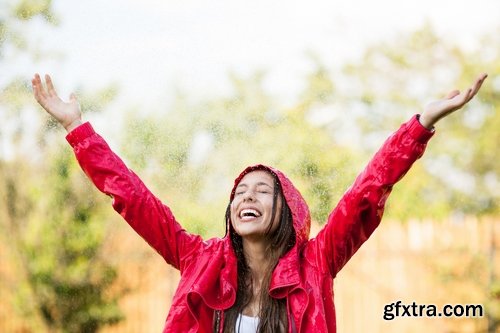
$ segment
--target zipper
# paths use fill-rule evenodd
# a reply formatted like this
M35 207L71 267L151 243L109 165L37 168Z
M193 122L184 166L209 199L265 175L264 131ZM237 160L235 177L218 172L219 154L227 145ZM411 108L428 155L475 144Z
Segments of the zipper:
M213 328L214 326L213 332L216 333L222 333L223 331L223 327L222 323L224 319L224 316L223 311L219 310L215 310L214 313L214 323Z

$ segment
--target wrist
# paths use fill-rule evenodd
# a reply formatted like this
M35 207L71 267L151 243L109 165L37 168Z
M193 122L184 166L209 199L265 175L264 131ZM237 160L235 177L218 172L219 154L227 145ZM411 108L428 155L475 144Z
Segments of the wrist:
M64 126L67 132L68 133L69 133L74 129L79 126L83 123L81 119L77 119L69 124L70 125Z
M428 118L424 111L418 118L419 121L422 126L429 130L432 130L434 127L435 122Z

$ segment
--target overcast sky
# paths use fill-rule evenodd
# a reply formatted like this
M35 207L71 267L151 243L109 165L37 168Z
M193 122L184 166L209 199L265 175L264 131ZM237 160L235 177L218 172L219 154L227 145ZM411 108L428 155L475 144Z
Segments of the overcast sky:
M328 66L336 66L348 59L356 59L366 45L378 40L389 39L397 33L415 30L428 21L432 23L439 33L467 48L477 47L476 38L489 30L500 29L500 0L476 0L472 2L440 0L401 1L393 0L366 1L360 0L310 0L306 1L254 0L250 1L230 0L113 0L99 1L53 0L53 7L61 24L50 29L36 22L26 26L32 41L43 49L60 53L41 63L33 63L30 59L17 59L6 67L10 73L22 73L30 77L33 72L52 73L62 95L66 96L79 84L89 88L105 86L108 82L119 82L126 100L148 107L167 100L173 85L178 85L194 97L226 92L228 88L227 72L231 71L244 75L259 69L267 70L266 88L280 96L292 96L300 87L301 77L310 70L312 64L306 55L311 50Z

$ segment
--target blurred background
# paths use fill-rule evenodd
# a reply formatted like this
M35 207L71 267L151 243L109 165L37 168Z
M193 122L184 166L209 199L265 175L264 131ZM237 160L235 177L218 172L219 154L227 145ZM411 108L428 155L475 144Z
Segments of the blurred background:
M500 332L500 162L500 1L479 0L463 5L441 0L410 2L384 0L373 2L359 0L263 1L192 1L124 0L120 1L2 0L0 11L0 332L161 332L179 276L132 231L110 207L111 200L94 189L79 168L59 126L49 119L32 97L30 80L34 73L50 73L62 98L76 91L84 116L176 215L185 228L208 238L224 236L224 212L234 177L248 164L267 163L284 171L300 189L311 207L315 235L341 196L386 137L430 101L441 97L454 88L465 89L481 71L490 74L479 94L465 109L441 122L425 154L392 192L382 225L335 279L338 332ZM384 305L400 300L406 304L480 304L486 309L482 317L424 318L406 317L383 320Z

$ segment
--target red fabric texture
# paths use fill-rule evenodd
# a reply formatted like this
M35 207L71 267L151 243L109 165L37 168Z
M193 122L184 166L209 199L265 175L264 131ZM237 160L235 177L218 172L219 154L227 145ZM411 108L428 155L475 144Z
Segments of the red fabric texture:
M349 188L329 216L328 221L316 237L309 239L309 233L311 220L308 207L300 193L283 173L276 169L262 165L248 167L235 179L235 187L244 175L254 169L266 169L278 176L286 201L292 212L293 223L297 237L296 244L279 262L273 273L269 292L275 298L286 298L290 319L297 332L336 332L335 311L333 299L333 278L379 225L387 198L394 184L401 179L415 161L422 155L433 132L423 128L416 115L390 136ZM188 233L176 220L170 209L158 199L109 147L107 143L93 129L89 123L85 123L66 135L82 168L99 190L113 198L112 204L114 208L140 236L144 238L168 263L180 271L181 278L170 309L163 332L212 332L214 311L228 309L234 304L236 295L237 271L236 257L232 248L229 233L223 238L203 240L200 236ZM234 196L234 187L230 197Z

